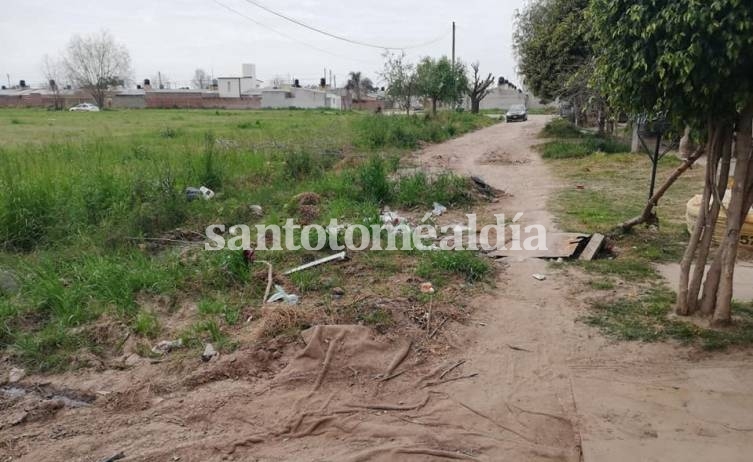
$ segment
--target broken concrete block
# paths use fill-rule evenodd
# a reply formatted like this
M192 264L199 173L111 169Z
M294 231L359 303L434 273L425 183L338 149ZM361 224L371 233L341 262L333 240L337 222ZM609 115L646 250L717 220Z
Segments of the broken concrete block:
M203 361L207 362L218 356L219 353L217 352L211 343L205 344L205 348L201 356Z
M8 377L8 382L11 383L16 383L20 381L26 376L26 372L24 369L16 368L15 367L10 370Z

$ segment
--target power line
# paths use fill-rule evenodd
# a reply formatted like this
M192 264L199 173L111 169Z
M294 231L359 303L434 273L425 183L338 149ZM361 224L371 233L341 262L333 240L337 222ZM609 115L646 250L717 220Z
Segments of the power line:
M244 0L247 2L281 18L300 26L338 40L344 41L353 44L374 48L386 50L403 50L422 47L435 43L443 39L448 34L443 34L436 38L426 42L414 45L398 47L375 44L356 40L329 32L303 22L272 9L254 0Z
M369 61L341 56L301 40L279 31L245 14L217 0L212 0L213 2L231 12L263 28L271 31L292 41L337 58L372 64Z

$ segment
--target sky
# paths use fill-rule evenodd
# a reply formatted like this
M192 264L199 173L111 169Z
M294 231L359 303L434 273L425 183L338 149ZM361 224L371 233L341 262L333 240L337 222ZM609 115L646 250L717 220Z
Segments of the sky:
M200 67L216 77L241 76L241 63L256 63L258 78L269 81L276 77L297 78L304 84L317 84L325 69L331 70L340 86L346 81L348 72L358 71L378 83L383 64L382 49L361 46L334 39L289 22L243 0L69 0L52 2L48 0L26 0L3 7L0 16L0 83L17 85L22 78L36 87L44 81L40 63L44 55L60 56L73 34L86 35L107 29L130 52L133 70L131 76L137 83L146 78L156 78L158 71L177 86L189 86L195 70ZM381 46L402 48L423 45L405 50L408 59L414 63L424 56L451 55L451 22L456 21L456 56L466 63L480 62L482 72L519 82L511 44L515 10L523 7L524 0L386 0L363 2L336 0L253 0L286 15L336 35Z

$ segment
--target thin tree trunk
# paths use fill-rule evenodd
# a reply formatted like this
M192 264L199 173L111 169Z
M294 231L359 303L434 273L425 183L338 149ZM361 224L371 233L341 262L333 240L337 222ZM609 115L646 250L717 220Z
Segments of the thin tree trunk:
M725 126L723 134L719 136L714 150L713 163L710 158L707 167L706 181L711 189L711 206L705 224L700 245L697 251L696 261L689 288L688 298L689 314L695 313L699 307L699 296L712 243L714 231L719 215L725 190L719 191L720 178L728 178L731 152L729 148L732 134ZM708 277L709 282L715 278L711 271ZM721 169L718 165L721 159Z
M622 232L627 232L637 225L649 222L654 218L653 210L657 206L659 201L667 191L676 181L679 177L693 165L695 161L702 157L705 152L705 147L701 147L680 165L661 186L655 193L647 203L641 215L633 218L619 225L618 230Z
M676 314L683 316L687 316L690 311L690 307L688 295L689 291L690 271L708 216L708 206L711 196L711 185L706 180L704 188L702 199L696 224L691 236L680 264L680 278L678 292L677 305L675 309ZM709 134L707 142L707 146L710 158L715 156L715 147L719 132L714 124L709 124ZM707 163L707 178L710 166Z
M736 127L737 137L735 145L736 165L734 179L735 183L732 190L729 209L727 213L727 224L725 237L721 245L721 272L717 295L716 304L712 319L712 326L728 325L731 321L731 305L733 293L733 280L742 223L749 210L744 208L749 202L746 194L753 180L753 162L751 162L751 148L753 144L753 100L745 108L738 119Z
M727 182L729 177L730 169L732 142L732 134L729 127L728 129L723 147L721 169L715 180L715 199L714 220L708 228L709 235L708 240L712 240L720 210L723 206L723 202L727 189ZM706 275L706 280L703 285L703 291L699 306L701 314L707 316L712 314L715 306L721 269L721 258L714 258ZM703 242L710 250L710 243Z
M638 153L641 149L641 145L638 133L638 125L637 121L632 121L632 128L631 149L631 153Z
M437 100L436 98L432 98L432 114L435 115L436 115L437 111Z

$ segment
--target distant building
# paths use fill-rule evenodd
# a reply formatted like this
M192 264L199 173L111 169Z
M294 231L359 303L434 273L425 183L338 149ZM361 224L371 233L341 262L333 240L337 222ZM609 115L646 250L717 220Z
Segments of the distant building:
M326 108L339 110L343 108L342 97L337 94L325 91L306 88L288 87L289 88L269 89L263 89L261 92L261 108L275 108L279 109L292 107L305 109Z
M242 77L219 77L217 80L217 89L221 98L239 98L243 95L247 95L258 94L258 90L261 86L261 82L257 77L255 64L246 63L242 65Z

